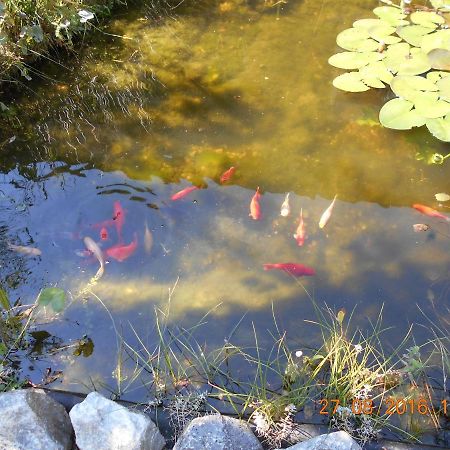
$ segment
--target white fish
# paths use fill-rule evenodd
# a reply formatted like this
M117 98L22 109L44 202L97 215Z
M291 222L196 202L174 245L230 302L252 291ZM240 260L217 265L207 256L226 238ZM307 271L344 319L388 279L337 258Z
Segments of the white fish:
M100 263L100 267L97 272L94 278L99 279L103 276L104 272L104 266L105 266L103 254L100 248L96 242L91 238L87 236L84 239L84 243L87 249L92 252L99 262Z
M10 249L18 253L30 256L39 256L43 253L42 252L39 248L24 246L15 245L10 243L9 242L8 246Z
M149 254L150 254L152 249L153 243L153 237L151 232L148 227L147 221L145 222L144 237L144 248L146 253Z
M290 193L287 193L284 201L281 207L280 215L284 217L287 217L290 213L289 197Z
M319 226L322 230L325 227L329 220L333 211L334 205L337 197L337 193L329 207L325 210L321 217L319 221Z

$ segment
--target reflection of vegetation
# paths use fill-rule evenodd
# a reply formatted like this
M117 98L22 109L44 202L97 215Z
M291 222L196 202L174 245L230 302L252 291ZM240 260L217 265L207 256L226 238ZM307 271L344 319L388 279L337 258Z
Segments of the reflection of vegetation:
M379 117L382 125L389 128L403 130L426 125L429 131L437 138L446 142L450 141L450 50L450 31L448 27L448 8L439 1L432 1L435 10L420 7L408 9L394 5L374 8L374 12L378 19L364 19L354 22L353 27L342 32L337 36L337 44L348 51L334 55L328 60L331 65L344 69L358 69L338 76L333 82L334 86L345 91L354 92L366 91L372 88L383 88L388 84L398 98L390 100L382 107ZM418 76L427 72L427 77Z

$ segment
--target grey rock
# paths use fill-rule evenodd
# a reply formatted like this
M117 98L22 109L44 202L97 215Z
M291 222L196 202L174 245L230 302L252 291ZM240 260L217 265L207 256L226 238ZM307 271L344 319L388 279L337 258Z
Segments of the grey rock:
M80 450L161 450L165 445L165 441L155 424L143 413L131 410L112 401L95 392L89 393L84 401L74 406L69 413L76 436L76 443Z
M196 450L203 449L226 450L262 450L262 446L249 427L246 423L240 420L216 414L197 418L191 421L182 434L172 450Z
M302 442L290 447L285 450L362 450L358 443L347 433L344 431L335 432L321 435L309 440Z
M0 450L64 450L72 448L72 438L73 430L68 415L63 406L48 396L40 389L27 389L0 393Z

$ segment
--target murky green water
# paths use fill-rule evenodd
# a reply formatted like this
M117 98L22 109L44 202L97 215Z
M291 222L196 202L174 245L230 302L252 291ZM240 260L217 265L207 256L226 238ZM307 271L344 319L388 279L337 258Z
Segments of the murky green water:
M132 338L131 325L144 340L152 341L154 307L166 310L169 290L176 285L170 303L170 320L183 325L192 324L213 308L203 338L212 344L222 341L244 313L248 312L238 335L242 342L251 341L251 321L263 331L273 326L272 303L281 326L303 346L314 340L303 328L303 319L314 319L312 306L301 286L285 273L263 271L263 263L298 262L315 268L317 275L300 281L318 303L349 310L356 306L356 322L363 326L385 306L386 325L397 325L401 335L409 323L423 321L416 304L429 314L448 318L450 279L450 229L447 223L422 216L410 206L420 202L447 212L433 199L436 192L450 192L449 165L429 165L419 157L448 152L448 146L433 139L426 131L397 132L377 126L377 114L388 93L347 94L332 88L331 81L338 72L327 64L328 57L337 51L335 35L358 18L369 17L374 5L367 1L351 0L342 5L324 1L291 1L277 9L231 1L195 5L188 1L176 8L132 10L112 23L108 31L127 39L100 36L70 68L50 67L44 74L57 81L39 79L19 104L21 127L2 131L4 139L16 134L16 140L2 148L0 194L1 281L9 288L13 298L29 303L43 285L54 284L69 290L75 299L60 321L49 324L48 331L69 341L87 334L96 345L91 358L55 355L43 362L64 370L64 388L82 390L94 380L110 383L116 355L114 331L103 307L91 296L87 303L77 296L97 270L97 262L79 255L83 248L82 237L88 235L100 242L99 230L91 225L112 218L114 201L120 201L125 211L124 240L127 245L137 232L139 245L135 253L123 262L111 260L102 279L92 289L110 311L125 337ZM12 254L6 243L39 246L43 256L33 259ZM257 222L248 218L249 204L257 186L261 187L262 220ZM302 207L309 239L299 248L293 237ZM336 193L338 197L332 218L323 231L317 221ZM203 188L182 200L171 203L171 195L192 183ZM143 249L144 226L147 221L155 239L150 256ZM280 207L287 192L291 192L291 217L280 217ZM220 174L231 166L238 168L230 184L219 185ZM414 233L411 224L424 222L433 226L429 232ZM113 227L103 249L116 242ZM40 367L34 377L40 379Z

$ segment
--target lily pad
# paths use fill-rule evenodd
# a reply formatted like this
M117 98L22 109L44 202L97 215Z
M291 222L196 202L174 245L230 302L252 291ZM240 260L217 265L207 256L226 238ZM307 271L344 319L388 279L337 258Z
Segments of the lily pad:
M417 97L413 102L416 110L419 114L427 119L436 119L444 116L450 113L450 103L443 100L438 100L433 94L435 93L422 93L423 95Z
M431 69L431 65L426 54L420 49L416 48L411 48L410 54L404 58L399 59L397 67L397 75L416 75L424 73Z
M429 119L426 121L426 125L431 134L436 137L436 138L445 142L450 142L450 114L449 114L443 118Z
M378 7L373 10L374 14L378 16L382 20L390 25L397 26L406 22L404 19L408 16L403 13L401 9L389 6L381 6L383 7Z
M439 90L439 97L444 100L445 100L450 103L450 76L446 76L448 77L442 78L436 82L436 86Z
M50 306L56 313L60 312L64 309L66 301L66 296L65 291L60 288L52 287L50 288L46 288L41 291L38 297L37 301L39 305L46 306Z
M358 72L348 72L336 77L333 81L333 86L339 89L349 92L361 92L366 91L370 89L367 85L362 82L361 74Z
M341 47L346 50L353 51L364 52L377 51L379 44L376 40L371 39L367 31L361 28L357 29L355 28L351 28L343 31L339 33L336 39L336 43Z
M426 27L434 29L436 28L438 24L442 24L445 23L445 19L440 15L434 12L430 11L415 11L410 16L410 20L414 23Z
M444 70L450 70L450 51L445 49L436 48L432 50L427 54L430 64L433 69Z
M413 108L413 103L407 100L396 98L386 103L381 109L379 115L380 123L385 127L400 130L405 130L421 126L425 124L425 118L421 117Z
M343 52L334 55L329 58L328 63L333 66L343 69L358 69L365 66L371 62L378 61L384 58L384 56L377 52L368 52L364 53L354 52Z
M378 61L365 66L358 71L360 72L362 81L367 85L371 87L378 88L384 88L385 86L383 83L389 84L393 77L392 73L385 66L382 61Z
M397 28L397 33L403 40L416 47L420 47L423 39L425 35L427 35L433 31L433 30L427 27L420 25L408 25Z
M421 47L424 53L428 54L432 50L438 48L448 50L450 51L450 29L442 29L427 35L423 37L421 43Z
M450 1L446 0L430 0L431 4L432 4L433 8L438 9L445 9L450 11Z
M390 83L392 91L398 96L408 100L412 100L414 98L417 91L438 91L438 87L430 79L419 76L404 75L394 77Z

